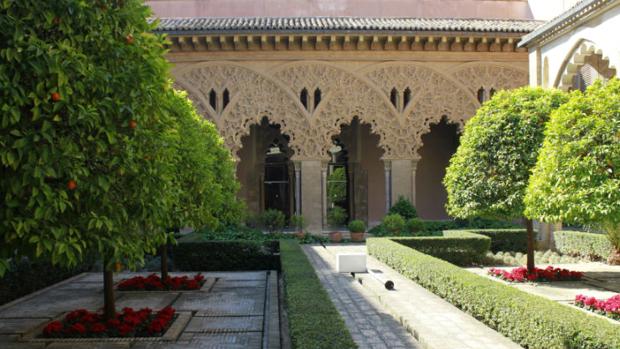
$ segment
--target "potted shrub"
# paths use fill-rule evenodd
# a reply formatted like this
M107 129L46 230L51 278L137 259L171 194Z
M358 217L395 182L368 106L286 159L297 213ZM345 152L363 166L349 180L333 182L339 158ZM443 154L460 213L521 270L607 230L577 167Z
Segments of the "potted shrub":
M307 223L305 222L305 218L301 215L293 215L291 218L291 225L296 228L295 236L300 239L304 239L305 237L305 228L307 227Z
M403 229L405 222L403 218L398 214L390 214L386 216L385 216L382 223L386 230L387 230L393 235L394 235L398 236Z
M264 211L264 212L260 214L259 219L261 226L270 232L280 232L284 227L286 219L285 215L281 211L274 209L269 209Z
M327 217L327 221L329 225L332 230L329 234L331 241L336 243L342 241L342 236L341 232L337 230L345 223L347 218L347 213L342 207L336 206L328 210Z
M348 228L350 232L352 242L353 241L357 241L355 242L363 241L364 239L364 235L366 228L366 226L364 222L360 220L353 220L348 224Z
M389 215L396 214L400 215L404 220L408 220L417 217L417 212L415 208L412 203L408 199L401 195L391 208L390 208L388 213Z

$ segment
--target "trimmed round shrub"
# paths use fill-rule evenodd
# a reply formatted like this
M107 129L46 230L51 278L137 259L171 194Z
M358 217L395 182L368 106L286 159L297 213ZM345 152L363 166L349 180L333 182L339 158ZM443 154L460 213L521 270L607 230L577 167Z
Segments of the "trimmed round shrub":
M259 216L259 220L263 228L264 228L271 232L281 231L284 227L286 223L286 218L283 212L275 209L269 209L262 212Z
M382 222L382 224L385 228L387 230L393 234L398 236L403 229L405 224L405 219L404 221L403 217L398 214L390 214L385 216Z
M406 221L406 230L411 233L415 233L419 232L424 231L426 226L424 221L418 218L412 218Z
M361 233L365 232L366 228L366 227L365 223L361 220L353 220L348 224L348 228L350 232L359 233Z
M398 214L406 220L418 217L417 216L417 212L415 208L411 202L403 196L399 196L398 200L394 204L389 210L389 214Z

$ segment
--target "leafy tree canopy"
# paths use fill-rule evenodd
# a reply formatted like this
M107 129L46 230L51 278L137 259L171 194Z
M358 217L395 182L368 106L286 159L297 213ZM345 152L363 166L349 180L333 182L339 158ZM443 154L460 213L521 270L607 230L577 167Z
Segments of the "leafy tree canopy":
M49 257L54 264L76 266L89 250L111 261L120 260L131 267L142 261L144 251L152 251L164 241L166 234L161 227L174 200L171 168L172 146L167 143L170 119L162 110L168 85L168 65L164 57L164 38L151 34L155 26L146 22L150 10L139 0L59 0L53 1L22 0L0 2L0 92L1 109L0 124L0 261L16 255ZM6 265L0 262L0 276Z
M550 113L567 100L567 96L560 91L537 88L524 87L515 90L499 92L479 109L474 117L466 124L459 148L450 161L444 181L448 195L447 207L449 214L459 218L475 217L498 218L515 218L523 216L524 208L523 199L530 175L530 170L535 164L543 139L544 127L549 118Z
M532 175L525 200L527 207L526 214L530 217L552 222L562 221L571 223L620 225L620 80L613 79L606 83L597 82L584 93L576 92L572 94L570 100L553 114L545 132L545 140Z

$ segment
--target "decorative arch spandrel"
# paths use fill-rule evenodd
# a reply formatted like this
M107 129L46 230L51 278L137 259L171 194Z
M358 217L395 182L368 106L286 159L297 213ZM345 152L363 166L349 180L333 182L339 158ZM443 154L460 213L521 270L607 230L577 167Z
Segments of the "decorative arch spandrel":
M527 70L518 69L512 66L502 65L496 63L486 62L478 62L461 65L452 71L452 77L468 90L472 96L476 96L480 87L489 92L492 88L496 91L516 88L528 85L528 74Z

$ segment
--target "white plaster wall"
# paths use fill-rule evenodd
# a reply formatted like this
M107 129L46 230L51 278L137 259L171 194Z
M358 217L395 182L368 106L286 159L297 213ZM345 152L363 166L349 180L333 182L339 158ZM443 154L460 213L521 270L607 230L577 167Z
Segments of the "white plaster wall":
M620 41L617 36L620 35L620 5L615 7L598 16L591 19L581 24L574 29L565 33L540 47L541 55L540 65L547 57L549 64L549 86L544 87L557 87L556 85L559 80L559 75L563 70L565 61L571 58L574 50L583 40L587 40L591 42L603 52L603 56L609 58L610 65L616 68L617 72L620 65ZM535 59L530 52L530 60Z

